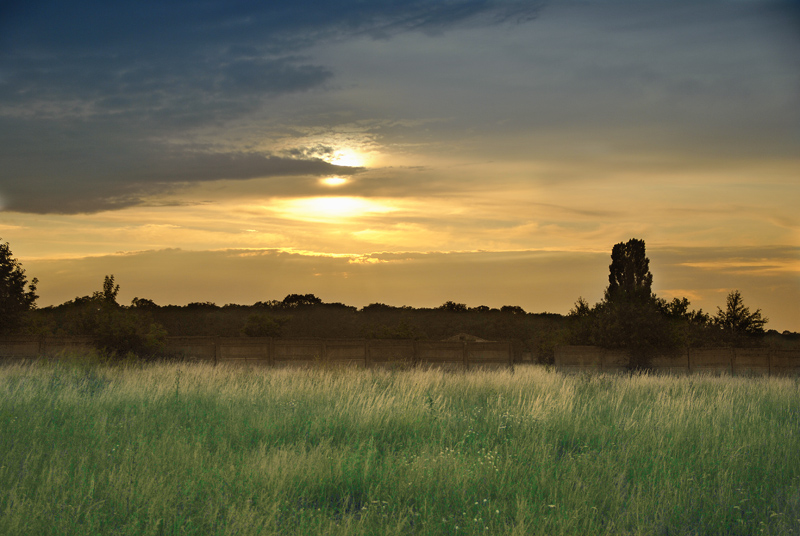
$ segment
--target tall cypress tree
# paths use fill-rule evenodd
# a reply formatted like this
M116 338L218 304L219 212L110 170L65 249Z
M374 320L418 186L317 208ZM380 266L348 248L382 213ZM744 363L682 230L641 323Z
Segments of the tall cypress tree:
M645 256L645 240L631 239L626 243L617 243L612 250L612 262L609 268L609 285L604 296L608 302L630 302L645 303L651 301L653 297L651 288L653 277L649 270L649 259Z

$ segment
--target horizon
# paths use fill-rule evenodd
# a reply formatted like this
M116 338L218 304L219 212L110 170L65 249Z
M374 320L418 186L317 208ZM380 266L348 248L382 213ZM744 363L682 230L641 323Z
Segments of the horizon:
M104 275L115 275L123 305L137 297L175 306L195 301L245 305L302 292L360 308L371 303L434 308L449 300L473 307L515 305L531 313L568 313L580 296L593 304L603 299L612 245L638 237L646 242L655 295L667 299L687 297L692 307L714 315L730 291L740 290L746 306L770 319L765 328L800 333L800 93L800 10L795 2L727 1L709 3L537 2L362 3L343 0L324 5L280 1L263 5L175 2L160 7L122 2L109 7L84 0L66 5L4 7L0 29L0 235L31 278L39 278L39 307L59 304L101 289Z

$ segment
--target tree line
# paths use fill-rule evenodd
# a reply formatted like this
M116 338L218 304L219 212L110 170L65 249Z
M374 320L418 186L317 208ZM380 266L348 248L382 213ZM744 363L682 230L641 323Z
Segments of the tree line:
M143 357L159 355L167 336L248 336L259 337L382 338L439 340L462 334L489 340L511 340L517 356L527 352L544 362L552 362L554 347L564 344L586 344L625 349L640 357L658 350L692 346L728 344L761 344L764 340L766 320L758 309L752 313L737 290L728 295L725 308L712 315L692 308L688 298L661 299L652 292L653 279L643 240L633 239L612 247L609 281L602 300L592 306L580 296L569 314L529 313L515 304L493 309L484 305L473 307L451 300L431 309L373 303L359 309L339 302L327 303L313 294L290 294L281 300L258 301L252 305L229 304L221 306L211 302L193 302L184 306L160 305L147 298L134 298L129 306L118 303L119 285L113 275L106 275L99 290L56 306L36 309L36 278L28 282L24 269L12 255L8 244L0 244L0 335L19 334L42 336L81 336L91 338L100 351L111 356L134 354Z

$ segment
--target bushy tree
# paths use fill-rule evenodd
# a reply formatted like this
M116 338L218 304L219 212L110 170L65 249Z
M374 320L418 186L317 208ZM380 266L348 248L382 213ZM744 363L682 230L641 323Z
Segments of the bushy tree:
M439 310L451 312L467 312L468 308L466 304L452 301L446 301L445 303L438 307Z
M20 263L13 257L8 243L0 243L0 334L7 334L19 329L23 322L24 314L35 307L35 302L38 297L36 293L37 279L33 278L29 285L25 273Z
M732 335L747 335L762 334L765 332L764 327L768 321L767 317L763 319L760 308L751 313L749 308L745 306L741 294L737 289L728 294L726 301L726 308L724 311L718 307L718 311L713 319L713 323Z
M124 308L117 303L117 298L120 288L111 274L104 277L103 290L94 292L90 298L78 299L74 300L83 310L79 315L82 332L93 339L96 347L110 356L124 356L131 353L143 357L150 357L162 350L166 341L167 331L153 320L147 308Z
M150 299L134 297L131 303L131 308L138 309L155 310L159 308L159 307L154 301Z

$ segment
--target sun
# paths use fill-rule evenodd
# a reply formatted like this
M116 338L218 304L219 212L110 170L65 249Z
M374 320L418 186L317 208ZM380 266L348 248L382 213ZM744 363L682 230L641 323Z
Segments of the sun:
M347 179L342 177L335 176L333 177L329 177L321 179L318 181L324 185L334 187L344 185L349 181Z

